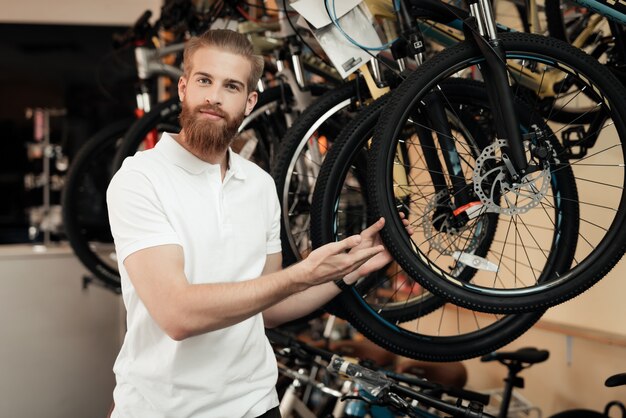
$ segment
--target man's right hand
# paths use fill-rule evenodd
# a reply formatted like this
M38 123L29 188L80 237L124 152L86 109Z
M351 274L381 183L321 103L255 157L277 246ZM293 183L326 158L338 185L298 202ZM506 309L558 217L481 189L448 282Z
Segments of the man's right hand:
M360 245L363 238L359 235L354 235L341 241L327 244L311 252L306 259L295 266L302 270L302 275L297 279L306 285L313 286L342 278L358 268L370 259L385 250L384 245L376 245L358 249L348 252L348 251Z

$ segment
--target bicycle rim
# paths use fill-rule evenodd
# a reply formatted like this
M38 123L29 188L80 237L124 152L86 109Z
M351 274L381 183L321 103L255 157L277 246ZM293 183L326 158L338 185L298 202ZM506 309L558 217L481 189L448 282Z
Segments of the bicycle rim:
M359 96L360 80L347 84L322 96L303 113L285 135L275 167L272 171L281 204L282 220L281 237L283 244L283 265L288 266L307 256L311 249L310 232L310 210L316 179L325 156L342 129L353 116L355 110L354 103Z

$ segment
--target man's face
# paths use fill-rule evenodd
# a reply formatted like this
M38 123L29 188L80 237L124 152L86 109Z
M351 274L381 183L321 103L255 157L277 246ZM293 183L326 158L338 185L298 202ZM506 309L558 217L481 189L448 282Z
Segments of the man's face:
M246 85L251 69L251 63L242 56L212 48L205 47L198 50L192 57L192 62L185 65L191 65L187 78L183 76L179 81L178 90L182 102L181 123L186 141L192 149L200 152L213 154L225 151L234 137L245 115L249 114L256 103L257 97L257 92L248 93Z

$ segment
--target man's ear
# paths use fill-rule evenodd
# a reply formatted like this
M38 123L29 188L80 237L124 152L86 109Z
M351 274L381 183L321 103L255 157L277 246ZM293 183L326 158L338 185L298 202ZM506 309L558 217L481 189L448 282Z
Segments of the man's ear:
M245 115L247 116L251 113L257 102L258 98L258 94L255 90L248 95L248 96L246 104Z
M178 93L180 101L183 101L185 96L186 90L187 81L185 77L181 76L178 81Z

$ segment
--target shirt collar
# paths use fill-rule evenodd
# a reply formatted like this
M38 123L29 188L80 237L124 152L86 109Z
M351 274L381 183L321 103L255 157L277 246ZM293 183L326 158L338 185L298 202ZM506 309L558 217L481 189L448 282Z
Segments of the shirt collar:
M174 139L171 133L164 132L161 137L155 148L171 162L192 174L196 175L205 172L219 172L220 168L220 164L212 164L202 160L190 152ZM240 156L233 152L229 146L228 150L229 156L229 167L227 173L228 177L232 176L239 179L245 179L246 177L239 160Z

